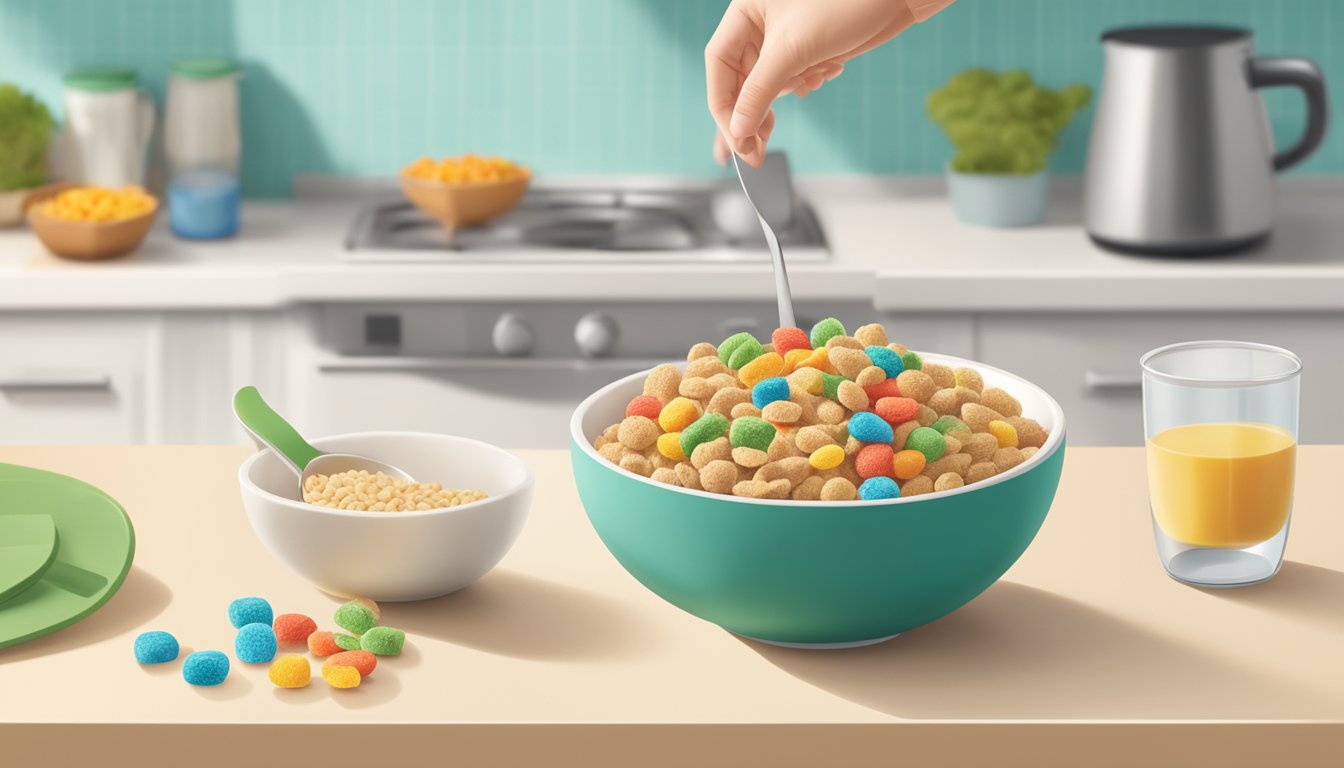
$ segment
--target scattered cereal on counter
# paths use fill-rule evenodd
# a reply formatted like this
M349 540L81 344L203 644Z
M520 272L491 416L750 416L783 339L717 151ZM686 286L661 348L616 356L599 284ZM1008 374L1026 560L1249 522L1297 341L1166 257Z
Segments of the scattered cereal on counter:
M331 687L338 689L350 689L357 688L363 679L358 670L351 666L345 665L334 665L330 663L324 663L322 667L322 675Z
M141 664L160 664L173 661L179 656L180 648L177 639L170 633L163 631L150 631L139 634L135 639L133 645L136 661Z
M342 633L332 633L332 641L341 649L347 651L361 650L361 643L360 638L350 635Z
M328 666L348 666L353 668L363 677L367 677L373 673L378 663L375 654L367 650L356 650L339 653L331 657L324 664Z
M887 476L876 476L866 479L858 489L858 494L860 498L867 501L893 499L901 497L901 492L896 482Z
M263 663L270 662L275 656L277 648L277 636L271 625L257 622L245 625L239 629L235 638L235 654L239 661L246 663Z
M340 652L342 648L336 644L333 633L328 631L317 631L308 636L307 643L310 653L315 656L321 658L330 656Z
M205 687L218 685L224 682L228 675L230 666L228 657L223 652L211 650L195 651L188 655L184 661L182 669L183 678L189 685Z
M228 607L229 620L234 628L239 629L248 624L255 623L271 624L273 620L273 611L269 602L262 598L253 596L254 597L244 597L233 600Z
M311 618L302 614L293 613L279 615L274 619L273 626L275 636L279 644L286 645L306 645L307 639L317 628L315 621Z
M368 606L358 602L352 601L339 606L334 615L334 620L336 624L350 633L357 636L363 634L378 624L378 618Z
M402 651L405 639L405 633L398 629L380 626L370 630L363 635L360 640L362 649L380 656L398 656Z
M297 653L280 657L273 662L268 673L269 680L278 688L291 689L303 688L309 685L311 678L311 667L307 658Z

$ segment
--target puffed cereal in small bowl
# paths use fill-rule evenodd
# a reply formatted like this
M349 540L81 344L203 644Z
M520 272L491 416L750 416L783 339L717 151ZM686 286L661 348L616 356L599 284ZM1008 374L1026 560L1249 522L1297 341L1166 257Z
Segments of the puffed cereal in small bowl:
M455 436L409 432L363 432L312 440L312 445L325 452L372 456L402 469L422 483L437 482L448 488L467 489L458 495L448 490L429 495L453 506L389 510L335 508L301 501L293 470L270 449L253 454L240 466L239 481L244 508L252 527L267 549L295 572L325 592L341 596L364 596L379 602L427 599L454 592L476 582L502 559L519 536L530 509L534 476L527 464L513 454L483 442Z
M725 408L711 396L700 420L689 425L669 399L694 400L707 376L726 375L715 360L677 363L681 382L665 393L650 392L652 370L630 375L595 392L576 409L571 422L571 454L578 490L592 526L621 565L648 589L679 608L741 636L774 644L811 648L853 647L882 641L946 615L983 593L1018 559L1036 535L1053 500L1064 458L1064 415L1056 402L1041 388L1007 372L954 357L916 354L926 370L966 372L966 384L1006 402L1008 394L1036 428L1027 449L1003 448L1004 468L961 480L955 455L928 463L939 479L904 472L905 454L923 441L877 425L878 414L900 409L901 401L880 402L849 433L874 430L873 443L893 478L905 476L908 496L862 501L838 464L848 455L862 455L852 437L829 442L823 429L810 436L774 424L769 452L735 446L730 457L701 461L700 443L689 460L677 446L660 446L613 461L624 446L606 455L619 434L640 445L651 436L636 435L640 413L655 414L658 399L671 414L644 417L664 425L663 439L676 427L683 438ZM746 443L772 416L750 401L754 389L731 405L732 421L748 424L731 444ZM769 493L783 481L794 465L813 473L806 499ZM703 489L714 467L737 465L737 478L713 492ZM930 400L945 413L958 406L925 390L916 394L921 408ZM952 428L940 442L968 436L971 430L959 421L943 421ZM804 437L817 440L800 454L776 443L782 438L804 444ZM817 492L833 481L846 492L828 500ZM895 493L896 479L877 477L873 495L886 488ZM663 463L651 452L665 447L675 458ZM965 443L1002 442L987 435ZM983 456L963 463L991 465ZM906 377L912 391L923 379ZM701 369L695 377L685 374L689 365ZM709 424L716 436L727 425ZM832 349L832 362L847 357ZM828 382L843 379L832 369ZM859 378L880 379L870 370Z
M424 157L403 169L400 175L401 188L406 197L425 213L450 229L479 225L506 213L519 203L527 191L531 177L530 169L503 159L469 154L459 158L445 158L439 161Z
M88 261L114 258L134 251L149 232L158 208L157 199L138 187L116 189L97 187L74 187L59 192L29 207L28 224L39 240L54 254L65 258Z

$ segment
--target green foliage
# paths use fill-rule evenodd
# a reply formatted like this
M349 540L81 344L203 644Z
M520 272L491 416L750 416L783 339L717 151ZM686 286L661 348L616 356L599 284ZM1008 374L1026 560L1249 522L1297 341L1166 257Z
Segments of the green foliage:
M10 84L0 84L0 191L25 188L42 184L46 179L45 163L46 151L53 125L50 114L43 104Z
M930 94L926 103L927 112L942 128L957 150L952 162L953 170L963 173L1029 175L1043 170L1059 134L1091 97L1091 88L1082 84L1070 85L1057 91L1037 86L1028 72L1020 71L998 73L982 69L970 69L955 75L946 85Z

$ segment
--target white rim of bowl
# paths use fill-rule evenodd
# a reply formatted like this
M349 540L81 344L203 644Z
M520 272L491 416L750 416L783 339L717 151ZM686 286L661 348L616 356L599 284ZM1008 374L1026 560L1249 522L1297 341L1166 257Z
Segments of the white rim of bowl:
M638 377L646 377L652 369L638 372L612 382L593 393L576 408L570 423L571 440L579 445L588 456L631 479L660 488L692 496L752 505L839 508L857 508L909 503L949 497L990 487L1022 474L1051 456L1063 442L1065 431L1064 413L1057 402L1042 388L1016 375L992 366L952 356L917 352L923 360L958 367L973 367L978 370L991 372L1026 389L1035 391L1045 400L1051 412L1052 428L1045 444L1030 458L1012 469L976 483L956 489L893 499L848 501L844 502L754 499L685 488L658 482L631 472L613 464L599 454L582 431L582 418L589 408L613 390ZM675 363L684 370L687 361Z
M1226 340L1202 340L1170 344L1152 350L1141 356L1139 363L1145 374L1162 382L1206 388L1230 388L1262 385L1287 381L1300 375L1302 368L1301 360L1296 354L1284 348L1263 343ZM1154 369L1150 364L1159 358L1174 353L1190 351L1201 349L1251 350L1277 355L1292 362L1291 370L1261 377L1210 378L1179 376Z
M339 516L363 518L409 518L457 512L505 499L523 492L533 486L535 479L534 471L525 461L508 451L497 446L470 438L446 434L406 431L379 431L347 433L325 436L312 441L315 447L320 447L323 442L348 438L387 437L406 437L447 439L470 443L501 455L521 466L524 472L524 480L503 493L458 506L432 509L388 512L348 510L326 507L279 496L253 483L248 476L251 467L267 454L275 454L270 448L261 449L250 456L240 465L238 478L241 486L253 489L260 495L276 501L285 506Z

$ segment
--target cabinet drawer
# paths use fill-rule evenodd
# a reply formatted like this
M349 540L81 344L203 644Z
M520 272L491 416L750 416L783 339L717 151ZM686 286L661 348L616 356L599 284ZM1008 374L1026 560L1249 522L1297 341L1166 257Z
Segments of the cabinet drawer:
M1344 314L1238 315L1171 314L1155 315L1097 314L1037 314L1029 315L986 315L981 318L978 336L978 359L1019 374L1045 388L1060 404L1066 415L1070 442L1080 445L1140 445L1144 442L1139 357L1149 349L1175 342L1203 339L1232 339L1274 344L1294 351L1303 361L1300 440L1309 443L1338 443L1344 435L1344 410L1336 405L1338 386L1344 371Z
M124 316L0 315L0 442L11 444L96 444L144 442L148 436L146 414L148 372L154 349L154 326L148 319Z

